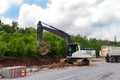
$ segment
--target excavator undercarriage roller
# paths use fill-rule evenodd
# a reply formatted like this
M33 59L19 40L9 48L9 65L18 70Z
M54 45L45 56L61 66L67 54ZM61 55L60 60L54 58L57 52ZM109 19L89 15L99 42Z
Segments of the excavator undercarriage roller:
M82 61L82 65L84 65L88 66L90 62L88 61L90 60L85 59Z

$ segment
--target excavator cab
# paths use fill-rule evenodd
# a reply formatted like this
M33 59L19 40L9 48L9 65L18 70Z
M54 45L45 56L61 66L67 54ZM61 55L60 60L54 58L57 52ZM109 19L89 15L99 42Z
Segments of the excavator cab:
M77 44L68 44L67 47L67 51L66 49L67 56L72 56L72 52L73 54L75 52L79 49Z

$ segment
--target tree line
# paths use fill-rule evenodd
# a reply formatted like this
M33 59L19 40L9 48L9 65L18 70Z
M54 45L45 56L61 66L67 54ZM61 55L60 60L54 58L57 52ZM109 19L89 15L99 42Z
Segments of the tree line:
M16 22L12 22L12 25L4 24L0 19L0 57L37 57L42 56L39 53L38 49L36 48L38 48L38 44L36 28L31 27L27 28L24 28L18 27L18 23ZM43 39L43 44L46 45L51 45L52 48L50 52L45 56L52 57L62 57L66 55L66 45L65 41L61 38L57 36L54 34L48 32L44 32ZM74 43L77 43L81 45L81 49L87 48L91 48L96 50L97 55L98 55L101 48L101 46L105 45L116 46L120 46L120 42L105 40L98 40L94 38L92 38L88 39L86 36L82 37L82 36L78 34L79 35L71 35L71 37Z

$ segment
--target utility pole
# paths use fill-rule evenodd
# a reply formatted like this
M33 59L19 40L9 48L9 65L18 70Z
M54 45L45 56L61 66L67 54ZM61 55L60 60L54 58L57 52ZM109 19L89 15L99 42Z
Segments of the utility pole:
M115 44L113 45L117 46L117 39L115 34L114 38L114 42Z

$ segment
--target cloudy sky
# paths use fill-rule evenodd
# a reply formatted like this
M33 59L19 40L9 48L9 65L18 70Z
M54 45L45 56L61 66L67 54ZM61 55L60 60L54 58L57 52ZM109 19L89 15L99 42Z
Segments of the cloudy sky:
M120 40L120 28L119 30L120 24L120 0L0 0L0 18L4 23L9 24L12 22L10 21L18 21L20 27L27 27L31 26L36 27L37 24L39 20L49 24L66 32L70 34L75 34L73 35L79 34L83 36L87 36L89 39L90 37L94 38L106 40L114 40L114 36L116 36L118 41Z

